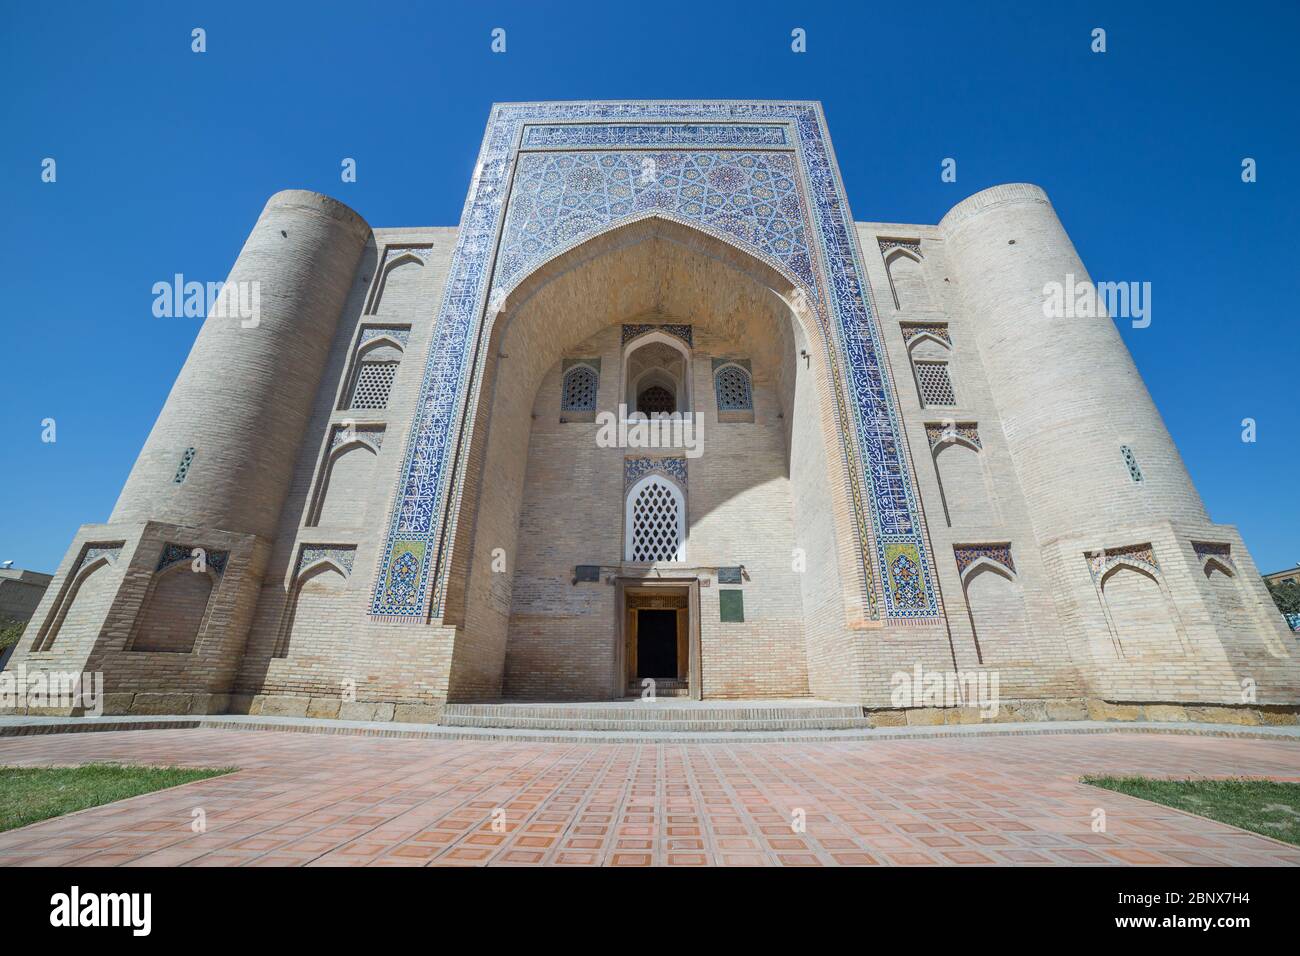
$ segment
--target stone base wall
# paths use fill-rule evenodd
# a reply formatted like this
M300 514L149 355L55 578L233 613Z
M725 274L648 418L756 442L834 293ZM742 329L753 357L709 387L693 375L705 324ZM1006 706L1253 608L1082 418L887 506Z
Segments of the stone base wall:
M1067 721L1189 722L1259 726L1288 726L1300 724L1300 705L1229 705L1213 703L1122 702L1088 698L1056 698L1037 700L1017 700L1001 702L996 716L986 718L978 707L922 707L907 709L864 709L873 727L969 725L986 723Z

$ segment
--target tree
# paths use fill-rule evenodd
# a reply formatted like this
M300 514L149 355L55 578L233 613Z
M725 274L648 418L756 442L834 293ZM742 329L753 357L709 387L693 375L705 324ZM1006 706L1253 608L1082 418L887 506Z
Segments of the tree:
M4 620L0 620L0 652L12 645L16 644L21 637L26 627L26 622Z
M1289 615L1300 614L1300 584L1292 583L1283 583L1277 584L1266 581L1267 588L1275 603L1281 612Z

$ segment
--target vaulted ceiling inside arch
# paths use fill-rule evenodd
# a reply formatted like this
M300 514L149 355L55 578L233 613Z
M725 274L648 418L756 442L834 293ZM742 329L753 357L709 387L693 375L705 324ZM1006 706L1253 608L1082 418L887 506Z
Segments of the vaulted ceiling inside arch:
M505 323L497 350L512 357L527 357L528 371L536 380L568 350L613 323L658 321L686 323L751 346L756 357L773 359L794 349L791 310L779 294L750 272L664 234L652 233L634 241L613 244L588 254L581 248L549 264L544 274L525 281L509 299L499 321ZM769 278L781 281L774 272Z

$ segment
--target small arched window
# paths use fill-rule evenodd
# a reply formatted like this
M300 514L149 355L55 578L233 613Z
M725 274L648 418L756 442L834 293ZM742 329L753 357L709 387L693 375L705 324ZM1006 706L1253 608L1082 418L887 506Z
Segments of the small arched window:
M725 365L716 372L715 379L715 387L719 411L753 411L752 386L749 374L738 365Z
M571 412L585 412L594 411L596 407L598 378L595 370L589 366L580 364L572 367L564 375L562 385L562 411Z

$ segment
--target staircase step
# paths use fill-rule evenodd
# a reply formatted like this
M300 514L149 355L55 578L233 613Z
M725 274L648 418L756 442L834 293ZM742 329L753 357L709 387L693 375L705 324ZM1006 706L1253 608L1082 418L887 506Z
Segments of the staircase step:
M663 720L650 717L639 720L619 720L501 717L475 717L461 716L442 721L442 726L483 728L588 731L711 732L820 730L845 730L871 727L870 721L864 717L803 719L794 717L774 720L755 719L742 721L723 719L695 720Z
M517 702L449 704L440 723L446 727L532 729L537 730L699 732L810 730L818 729L837 730L863 728L871 726L860 706L813 700L692 701L671 690L654 700L630 699L622 701L572 703L556 702Z

